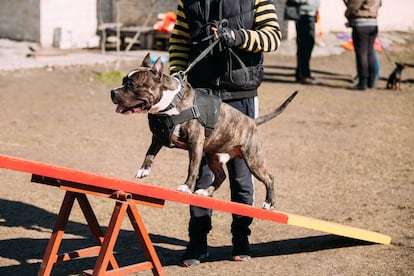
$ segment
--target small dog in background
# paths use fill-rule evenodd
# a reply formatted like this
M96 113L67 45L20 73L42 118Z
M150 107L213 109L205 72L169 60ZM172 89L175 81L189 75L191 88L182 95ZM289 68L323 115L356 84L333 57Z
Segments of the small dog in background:
M393 71L389 76L387 82L386 88L389 89L395 90L400 89L401 80L402 72L403 69L406 68L406 64L396 62L396 67Z

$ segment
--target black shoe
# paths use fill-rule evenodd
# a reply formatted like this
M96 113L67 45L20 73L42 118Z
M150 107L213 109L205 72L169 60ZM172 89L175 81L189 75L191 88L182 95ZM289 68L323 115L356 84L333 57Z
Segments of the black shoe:
M181 266L186 267L190 267L198 265L203 260L209 257L209 255L207 243L207 236L206 236L199 239L192 239L187 246L185 253L182 255L181 260Z
M369 88L365 85L361 85L359 84L350 88L351 90L355 90L364 91L368 89Z
M371 89L375 88L377 83L378 83L379 78L378 76L376 77L371 81L368 81L368 88L372 88Z
M247 235L239 235L237 236L233 236L232 241L233 248L232 253L232 260L237 261L242 261L249 260L251 255L250 250L250 246L249 242L248 237Z
M251 259L251 256L249 255L235 255L237 256L232 256L232 260L235 261L247 261Z
M355 90L364 91L368 89L368 79L364 77L359 77L359 81L357 85L351 88L353 90Z
M199 265L201 262L209 257L209 252L207 251L203 254L202 254L195 258L188 258L182 259L181 264L181 266L186 267L191 267Z
M357 74L356 76L354 76L350 82L355 85L359 83L359 78Z
M315 78L309 77L308 78L302 79L300 83L306 85L313 85L317 84L317 82Z

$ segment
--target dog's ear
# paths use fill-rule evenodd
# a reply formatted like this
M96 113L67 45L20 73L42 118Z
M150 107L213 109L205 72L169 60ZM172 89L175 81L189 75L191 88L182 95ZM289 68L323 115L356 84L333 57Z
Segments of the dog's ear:
M144 60L142 62L141 67L151 67L151 59L149 51L144 58Z
M151 69L157 76L160 80L162 78L163 72L163 64L160 57L158 57Z

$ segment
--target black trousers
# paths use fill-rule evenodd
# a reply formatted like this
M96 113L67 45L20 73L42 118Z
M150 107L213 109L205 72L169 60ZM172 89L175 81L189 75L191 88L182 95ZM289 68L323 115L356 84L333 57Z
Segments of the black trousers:
M251 205L254 203L254 191L252 175L244 160L240 159L231 159L227 164L228 175L230 184L231 194L231 201ZM190 214L189 233L190 237L207 234L211 229L211 220L212 210L194 206L190 206ZM232 235L250 235L250 231L249 227L252 222L252 218L237 215L233 215L233 220L231 228ZM255 107L254 98L245 98L245 99L225 101L228 104L239 110L245 114L253 118L255 117ZM206 162L205 158L203 158L200 168L199 177L196 183L195 189L204 189L211 185L213 179L213 175Z
M359 79L359 85L372 87L376 77L376 71L374 47L374 43L378 33L378 26L357 26L352 28L352 36L355 52L357 72Z
M310 61L315 42L315 26L316 18L315 16L301 15L299 20L296 23L296 35L297 49L297 63L295 77L296 77L296 81L300 81L306 78L311 78Z

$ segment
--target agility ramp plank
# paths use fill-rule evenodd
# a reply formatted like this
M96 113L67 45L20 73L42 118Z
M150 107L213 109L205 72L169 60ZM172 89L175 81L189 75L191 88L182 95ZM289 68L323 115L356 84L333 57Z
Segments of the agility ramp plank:
M4 155L0 155L0 168L9 169L38 175L107 189L117 190L121 190L128 193L163 200L206 208L275 222L290 225L316 230L337 235L370 242L384 244L391 244L391 237L383 234L358 228L292 214L281 212L266 210L243 204L216 199L209 197L181 192L164 188L136 182L108 177L39 162Z

